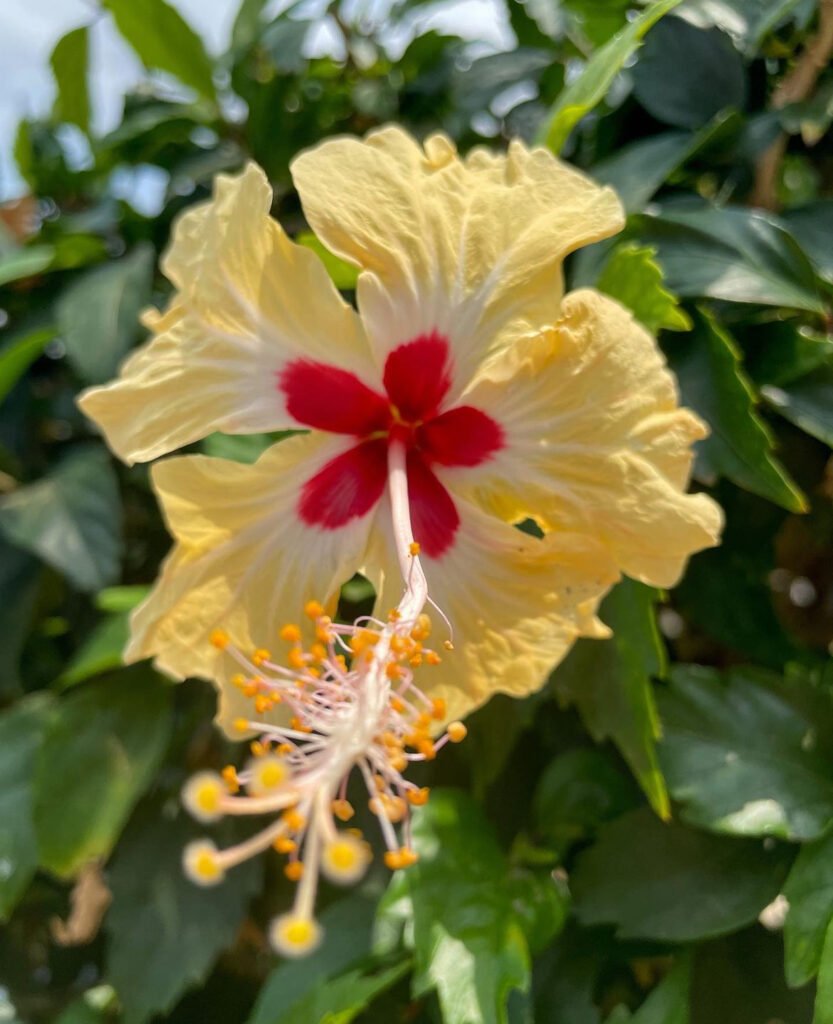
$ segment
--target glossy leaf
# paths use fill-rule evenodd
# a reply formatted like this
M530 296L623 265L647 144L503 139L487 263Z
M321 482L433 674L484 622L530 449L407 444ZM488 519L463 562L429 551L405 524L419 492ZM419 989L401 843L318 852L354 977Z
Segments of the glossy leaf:
M0 648L0 696L7 697L20 692L19 666L20 655L28 636L42 573L42 564L28 552L12 545L0 535L0 634L5 639Z
M68 688L95 676L119 667L123 663L122 655L129 639L129 613L109 615L99 624L72 658L65 671L56 682L63 688Z
M153 250L145 245L139 245L126 257L90 271L78 279L60 296L56 307L58 328L65 344L68 358L81 379L88 384L103 384L115 375L122 360L139 336L141 329L138 322L139 313L149 303L151 282L155 260Z
M43 733L50 702L46 695L37 695L20 702L0 715L0 776L3 782L0 792L0 921L6 921L34 875L38 861L37 847L32 819L32 773Z
M700 128L727 107L743 109L746 99L746 76L742 59L727 35L717 29L704 30L681 18L672 16L661 20L647 35L640 57L633 71L635 96L644 108L659 121L675 127L693 129Z
M624 243L615 249L608 260L596 285L599 290L611 296L631 311L634 315L650 332L655 333L662 329L684 331L691 329L691 320L679 306L676 297L664 287L662 271L654 259L654 250Z
M775 457L773 436L756 411L754 390L743 370L739 351L734 341L713 317L700 310L695 317L693 333L664 345L670 364L678 379L684 403L700 415L709 426L711 434L697 446L695 474L699 480L711 485L721 476L791 511L804 511L805 498Z
M647 808L630 813L601 829L596 843L580 856L571 879L576 912L585 925L612 924L621 939L643 938L666 942L697 941L731 932L753 922L778 893L790 862L790 851L779 846L768 848L758 840L730 838L696 831L661 821Z
M260 884L261 862L249 861L230 871L221 885L211 890L198 887L185 877L181 865L183 845L200 834L182 811L166 814L162 806L152 804L143 807L123 836L109 872L113 902L104 924L109 936L108 964L110 979L120 997L123 1024L142 1024L153 1016L169 1011L184 992L203 979L222 950L232 944L245 914L247 903Z
M118 578L121 549L121 521L118 485L109 456L102 448L87 447L73 452L40 481L19 488L0 500L0 530L15 544L30 551L67 576L74 586L83 591L94 591Z
M146 66L168 72L206 98L214 100L215 96L211 63L200 38L175 9L164 0L102 0L103 7L111 12L119 31Z
M821 836L833 822L833 758L823 737L833 735L833 707L828 724L806 714L760 680L736 670L723 679L713 670L688 665L673 672L670 685L657 696L663 728L660 759L672 797L681 804L686 822L728 834L777 837L804 841Z
M828 933L833 932L833 833L802 848L785 883L784 893L789 905L784 931L786 977L789 985L798 987L812 980L831 951L825 949Z
M581 119L603 100L616 76L640 45L644 36L655 23L678 4L681 0L656 0L637 18L631 22L607 43L593 54L580 75L563 90L550 113L541 134L541 141L555 153L560 152L571 131Z
M626 579L616 587L601 605L600 616L614 631L610 640L580 640L553 676L552 684L559 699L577 707L591 736L598 742L609 738L617 745L657 812L665 817L669 812L668 795L657 758L656 747L659 727L651 680L665 672L665 654L657 631L653 608L654 594L651 589Z
M71 876L88 861L109 854L131 810L154 775L167 744L170 728L170 688L147 670L132 671L85 686L58 701L50 715L34 776L34 817L41 865L61 876Z
M833 281L833 252L831 252L830 239L833 228L833 199L823 199L801 207L785 211L781 217L788 229L814 263L820 272L829 280Z
M61 121L77 125L84 132L88 132L90 117L90 104L88 84L88 54L89 44L87 27L81 27L70 32L59 40L52 52L50 61L57 88L57 96L55 106L55 115Z
M55 335L55 330L49 326L24 333L6 341L0 349L0 403L42 353L45 347Z
M276 1024L309 1024L312 1020L325 1024L350 1024L376 998L403 978L411 968L408 960L397 964L371 972L355 969L329 980L325 986L317 986L300 1002L279 1017L269 1018Z
M833 364L820 368L807 375L782 386L770 385L762 387L761 393L768 403L784 417L812 436L833 448Z

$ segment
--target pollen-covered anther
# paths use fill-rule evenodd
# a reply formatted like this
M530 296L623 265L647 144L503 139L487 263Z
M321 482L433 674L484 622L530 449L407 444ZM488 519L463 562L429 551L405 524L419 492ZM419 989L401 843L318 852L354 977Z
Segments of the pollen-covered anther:
M450 742L455 743L463 742L467 735L467 728L461 721L454 721L449 724L447 728L447 734Z
M408 789L406 793L406 797L409 803L413 806L423 806L427 803L430 796L430 789L426 787L415 789Z
M409 552L412 557L416 557L420 554L421 548L419 542L413 541L409 546Z
M300 643L301 639L301 631L298 625L291 623L287 623L281 627L278 634L281 640L292 644Z
M251 658L252 662L256 667L260 667L271 660L271 652L264 648L259 648L254 651Z
M336 838L325 845L322 852L321 869L328 879L336 884L347 885L355 883L365 874L370 858L369 848L365 842L350 832L342 832Z
M331 802L332 811L336 818L343 822L347 822L353 818L355 813L354 809L348 800L344 799L337 799Z
M304 614L309 618L313 620L319 619L325 615L325 608L318 600L309 600L304 607Z
M446 717L447 711L447 706L446 701L442 698L436 698L432 700L432 706L431 717L437 721L441 721Z
M272 948L280 955L292 958L303 957L313 952L319 945L323 936L323 931L315 919L290 913L279 916L272 921L269 928L269 937Z
M294 808L289 808L282 816L282 820L290 832L298 833L305 827L306 821L303 815Z
M302 862L294 859L284 866L284 874L290 881L297 882L303 877L304 870Z
M284 835L281 835L276 838L273 843L273 848L280 854L290 854L296 851L298 847L296 841Z
M263 796L274 792L284 785L290 776L290 769L283 758L276 754L265 754L252 760L246 766L246 772L248 779L246 786L248 793L253 796Z
M224 629L217 628L212 630L209 637L211 645L220 650L224 650L229 645L230 641L229 635Z
M231 794L237 793L240 788L240 783L236 768L232 765L226 765L222 770L221 774L228 792Z
M391 870L403 869L413 865L417 862L419 858L417 853L409 847L403 847L398 850L388 850L384 856L384 860L387 867Z
M187 811L197 820L207 823L214 822L223 816L222 801L228 790L227 784L223 776L213 771L201 771L192 776L186 783L182 791L182 802Z
M219 852L213 842L208 839L194 840L185 846L183 853L183 868L187 877L194 883L204 887L208 887L221 883L226 876L220 860Z

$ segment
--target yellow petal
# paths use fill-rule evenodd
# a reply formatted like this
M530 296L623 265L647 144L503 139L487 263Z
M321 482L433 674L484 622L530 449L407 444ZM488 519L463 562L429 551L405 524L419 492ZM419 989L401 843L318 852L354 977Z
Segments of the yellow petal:
M441 644L448 631L435 611L426 607L434 622L430 641L442 656L442 663L417 669L414 683L428 695L445 699L448 720L463 716L500 691L519 697L539 689L579 636L605 637L610 633L595 615L600 600L619 576L605 548L588 537L566 533L551 534L542 539L531 537L454 495L461 521L454 545L438 561L426 560L424 566L432 599L449 619L453 629L453 651L446 651ZM378 607L383 610L394 605L403 590L389 540L383 548L377 542L369 559L382 565L384 576Z
M454 358L457 391L467 383L477 365L524 330L555 322L562 291L561 262L570 251L620 230L624 220L616 194L598 186L542 148L530 150L514 141L505 156L476 151L465 160L458 159L452 143L445 136L432 136L422 148L400 128L389 127L368 135L364 141L347 138L332 139L297 157L290 168L307 217L315 232L333 252L361 267L357 301L380 366L390 348L435 329L449 338Z
M177 541L149 598L133 613L127 661L154 657L157 667L179 679L191 675L220 678L223 653L210 645L210 631L221 626L237 647L247 652L276 643L281 622L297 619L305 603L312 598L326 602L363 561L373 511L334 531L307 526L298 515L297 504L303 484L346 446L344 440L310 435L293 437L268 449L253 466L198 455L167 459L153 467L152 477L168 527Z
M591 290L570 293L563 302L563 318L554 330L520 343L489 370L466 396L466 400L489 411L505 430L506 447L487 463L458 477L460 486L469 488L485 506L513 521L531 515L553 530L574 530L589 534L607 546L621 570L634 578L658 586L672 586L678 579L690 554L717 543L722 524L721 509L705 494L685 495L691 471L693 443L707 434L704 424L691 412L679 408L676 384L654 340L618 303Z
M113 450L128 463L148 460L204 437L210 432L251 433L297 426L287 412L275 378L288 359L302 356L332 363L366 377L375 372L360 321L336 291L316 254L291 242L269 214L272 194L263 172L252 163L238 177L218 176L212 201L192 207L179 218L162 269L179 290L165 315L151 313L144 321L155 337L126 361L116 382L86 391L79 401L84 412L100 426Z

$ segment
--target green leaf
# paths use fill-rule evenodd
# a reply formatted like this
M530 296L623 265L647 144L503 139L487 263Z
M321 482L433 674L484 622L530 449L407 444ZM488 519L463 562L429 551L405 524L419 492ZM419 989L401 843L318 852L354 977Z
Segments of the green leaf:
M827 953L828 958L832 950L825 951L826 936L833 928L833 833L816 842L803 846L786 880L783 893L790 905L784 927L786 980L791 987L800 987L815 978Z
M805 713L768 687L764 679L758 681L738 669L724 679L715 671L695 666L681 666L672 673L670 686L658 695L663 731L660 759L672 797L682 804L684 819L694 825L729 834L758 836L771 835L786 839L804 841L819 837L833 822L833 756L818 735L824 723L810 720ZM831 709L826 734L833 732L833 705Z
M130 612L147 597L151 589L149 585L125 585L106 588L98 593L95 598L95 604L97 609L103 612L114 614Z
M55 257L55 250L52 245L40 244L13 250L0 256L0 286L38 275L51 266Z
M52 52L50 62L57 88L57 96L55 104L55 116L60 121L77 125L82 131L87 132L89 128L90 106L88 83L88 28L84 26L74 30L63 36L58 42Z
M663 287L662 271L654 259L655 250L630 243L617 246L608 260L597 283L598 289L614 298L631 311L637 319L653 334L662 329L684 331L690 330L692 325L689 318L679 306L675 296Z
M828 927L822 953L820 968L818 976L816 997L813 1020L813 1024L833 1024L833 923Z
M761 388L761 394L772 408L807 433L833 448L833 364L820 368L803 377L782 386L768 385Z
M762 213L727 207L720 208L693 203L676 206L664 206L658 216L640 216L633 219L635 231L641 241L656 248L669 290L683 298L707 297L732 302L781 307L824 313L825 303L814 268L792 236L779 224Z
M171 725L171 689L152 673L143 669L95 682L59 700L51 713L34 776L34 817L41 865L61 876L71 876L90 859L108 856L131 810L154 775L167 746Z
M4 638L0 648L0 694L4 697L18 693L20 689L19 670L20 655L28 636L42 573L42 564L27 552L10 544L0 534L0 634Z
M507 1024L507 1003L511 990L527 991L530 979L530 956L522 919L514 905L513 893L506 883L508 870L505 858L478 806L461 792L435 790L428 805L414 816L414 844L421 858L418 864L395 877L381 908L383 917L405 912L408 919L404 942L414 952L415 972L412 990L416 998L436 989L445 1024Z
M4 399L30 366L42 353L45 347L55 336L55 329L51 327L45 327L20 334L7 341L0 350L0 403Z
M110 615L100 623L73 657L64 673L60 676L57 682L64 689L68 688L104 672L120 667L123 663L122 655L129 638L129 613Z
M666 132L631 143L615 151L613 155L593 166L591 170L593 177L602 184L609 184L615 189L628 213L641 212L647 203L672 174L695 155L729 138L737 132L742 119L735 113L720 114L710 123L697 132Z
M607 1024L685 1024L689 1024L691 1018L689 1009L691 982L691 963L689 957L682 957L676 961L671 970L653 990L636 1012L631 1013L620 1006L607 1018Z
M635 98L655 119L675 127L693 129L700 128L726 108L744 109L746 101L746 76L743 61L728 36L718 29L701 29L678 17L662 19L648 34L633 73Z
M119 576L121 549L121 520L118 482L109 456L101 447L91 446L74 451L41 480L18 489L0 500L0 529L14 543L32 552L68 577L80 591L94 591L114 581Z
M733 339L710 314L700 311L695 315L693 332L684 338L666 342L665 349L670 365L678 379L684 404L694 409L707 423L712 433L697 446L695 474L703 483L712 484L722 476L792 512L806 511L804 496L774 456L774 439L757 413L754 389L742 369L740 353Z
M249 50L259 37L263 29L262 12L269 0L241 0L231 31L229 53L236 55L240 55Z
M4 781L0 793L0 921L7 920L34 875L38 861L36 841L32 821L32 774L49 707L48 695L37 695L21 701L0 716L0 777Z
M778 894L790 861L790 849L778 845L768 849L763 842L708 834L662 822L645 807L602 827L595 844L579 856L571 881L576 913L583 925L614 925L619 939L652 939L664 942L690 942L726 934L750 924Z
M195 827L181 811L172 814L158 804L143 806L126 831L114 856L108 877L114 899L104 924L109 935L108 978L118 993L123 1013L122 1024L141 1024L159 1013L167 1013L187 989L204 980L220 952L232 944L244 917L249 899L259 888L262 875L262 860L254 858L231 870L220 887L209 889L198 887L185 877L181 865L184 844L196 837ZM218 836L218 845L226 845L222 837Z
M335 286L340 290L346 291L355 289L358 277L358 268L331 253L312 232L301 232L294 241L313 251L319 256Z
M410 971L410 961L406 960L401 963L371 972L360 969L355 969L327 981L326 986L317 986L302 1000L280 1016L269 1018L270 1024L311 1024L314 1020L318 1024L349 1024L378 996L391 987Z
M631 22L608 42L594 53L580 75L562 91L551 111L541 133L541 141L554 153L559 153L575 125L599 103L603 100L616 76L638 48L644 36L655 23L678 4L681 0L656 0L637 18Z
M199 94L211 100L216 100L216 95L212 77L212 65L200 38L175 9L163 0L102 0L102 6L112 13L118 30L146 66L170 73Z
M299 1008L307 1005L324 982L369 958L376 903L358 890L328 907L320 916L319 921L324 933L324 940L318 950L308 958L284 962L271 973L262 987L248 1024L286 1024L287 1015L299 1013Z
M833 252L831 252L830 239L833 234L833 199L823 199L801 207L785 211L781 217L787 228L816 266L819 272L829 281L833 281Z
M56 304L57 325L65 343L68 360L85 383L99 384L109 380L115 375L122 360L140 335L139 312L149 303L155 255L152 246L141 243L126 257L89 271L71 284L59 297Z
M610 640L580 640L552 677L552 684L559 700L576 705L591 736L598 742L610 738L619 748L658 814L664 817L669 814L668 796L656 753L659 725L651 682L651 676L661 676L665 669L664 650L657 631L653 607L654 591L630 580L623 580L601 605L600 616L614 631Z

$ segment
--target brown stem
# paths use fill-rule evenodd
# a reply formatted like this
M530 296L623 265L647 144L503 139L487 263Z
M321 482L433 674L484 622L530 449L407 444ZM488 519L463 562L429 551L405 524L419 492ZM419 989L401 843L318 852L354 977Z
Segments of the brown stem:
M821 0L819 11L819 27L817 33L808 43L791 72L785 76L773 94L771 102L772 109L779 110L791 104L801 102L810 96L821 73L833 56L833 0ZM756 169L755 183L750 201L752 205L771 210L778 209L777 186L781 165L787 146L787 136L783 132L764 152L759 159Z

